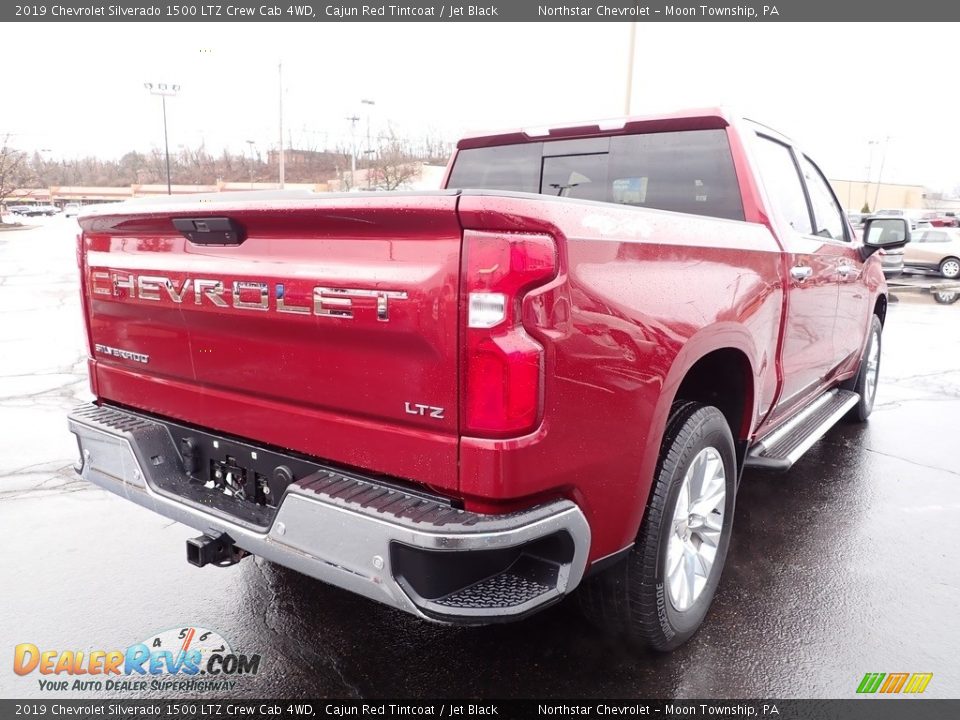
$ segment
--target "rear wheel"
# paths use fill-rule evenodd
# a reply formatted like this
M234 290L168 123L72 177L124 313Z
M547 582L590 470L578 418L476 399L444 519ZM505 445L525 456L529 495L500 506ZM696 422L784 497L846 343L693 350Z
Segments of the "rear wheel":
M942 276L949 279L956 279L960 274L960 259L952 257L950 257L943 260L940 265L939 269Z
M727 553L732 526L736 480L736 464L733 439L724 415L716 408L691 402L676 403L667 427L648 505L636 542L626 559L587 582L580 592L581 605L590 619L606 630L664 651L675 649L693 635L701 625L715 593Z

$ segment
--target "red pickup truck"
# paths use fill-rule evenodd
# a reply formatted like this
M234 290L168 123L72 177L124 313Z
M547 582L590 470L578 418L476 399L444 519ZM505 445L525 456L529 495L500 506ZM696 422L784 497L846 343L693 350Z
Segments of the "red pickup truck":
M450 623L484 623L524 617L581 588L582 606L598 624L664 651L678 646L700 626L718 584L730 540L737 484L745 467L786 469L843 415L865 421L873 406L887 296L876 248L903 246L910 232L903 218L872 218L858 242L822 172L790 141L766 127L710 110L528 132L473 136L459 142L441 192L326 195L307 193L232 194L148 200L83 210L78 251L94 404L73 411L68 424L79 440L81 477L204 533L187 544L187 557L194 565L230 565L250 553L422 617Z

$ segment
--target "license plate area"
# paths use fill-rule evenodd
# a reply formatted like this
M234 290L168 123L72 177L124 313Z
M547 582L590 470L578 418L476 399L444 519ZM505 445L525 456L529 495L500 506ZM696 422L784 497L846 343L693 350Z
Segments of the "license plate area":
M212 493L249 506L272 510L277 508L287 487L296 480L312 474L323 467L318 464L241 441L213 435L195 429L169 424L169 429L179 452L184 472L188 475L193 483Z
M359 475L353 470L317 461L280 449L255 445L240 439L213 433L166 419L116 408L132 418L140 417L163 426L169 435L170 445L166 444L155 454L134 449L142 466L148 468L146 480L155 491L206 511L227 517L257 530L265 530L271 526L288 487L321 471L348 479L352 478L426 499L454 506L450 499L427 492L392 478L364 473Z
M321 464L235 439L213 434L194 428L167 421L165 424L178 451L181 468L187 480L165 484L157 489L171 493L209 509L218 511L257 527L265 528L271 525L287 487L298 479L304 478L324 468Z
M209 489L218 490L227 495L242 501L247 501L259 505L267 505L272 491L267 477L260 473L240 466L236 458L227 454L223 460L210 459L209 463L207 481L204 486Z

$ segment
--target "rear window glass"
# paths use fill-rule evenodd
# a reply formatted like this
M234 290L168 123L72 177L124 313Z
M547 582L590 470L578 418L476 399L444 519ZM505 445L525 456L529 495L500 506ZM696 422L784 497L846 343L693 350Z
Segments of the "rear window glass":
M461 150L458 154L447 187L516 191L590 200L739 220L744 218L739 188L725 130L718 129L671 132L521 144Z

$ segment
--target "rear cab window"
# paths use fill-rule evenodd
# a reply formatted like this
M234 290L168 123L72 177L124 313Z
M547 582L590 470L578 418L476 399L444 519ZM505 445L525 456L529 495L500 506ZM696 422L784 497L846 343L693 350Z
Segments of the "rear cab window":
M446 187L452 188L501 190L536 193L550 196L573 198L737 220L744 220L743 206L726 131L722 129L705 129L538 142L459 150Z

